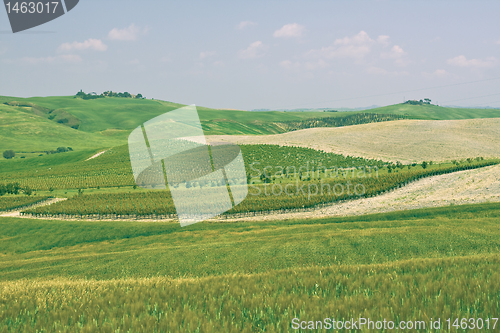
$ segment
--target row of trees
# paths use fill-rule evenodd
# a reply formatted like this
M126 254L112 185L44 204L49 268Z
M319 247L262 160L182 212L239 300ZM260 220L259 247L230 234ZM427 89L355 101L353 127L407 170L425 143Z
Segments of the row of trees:
M431 104L431 99L427 98L419 100L408 100L404 102L404 104L417 105L422 105L427 104L427 105Z
M6 194L12 194L16 195L21 193L21 192L29 196L33 193L33 190L28 186L24 187L20 186L20 184L16 182L17 183L0 184L0 196L2 196Z
M377 122L391 121L394 120L406 119L407 117L402 115L388 114L362 113L358 113L340 117L308 118L310 119L288 121L276 123L287 131L292 131L302 129L320 127L338 127L362 124Z
M81 98L85 100L102 98L107 97L111 97L132 98L136 98L140 99L145 98L140 93L136 95L133 95L128 92L120 92L106 91L100 94L99 95L94 92L87 94L81 90L74 96Z
M58 147L57 150L44 151L44 153L49 154L63 153L66 152L72 151L74 150L70 147ZM5 150L3 153L3 157L6 159L11 159L15 157L16 153L12 150ZM43 156L41 155L40 155L38 156ZM23 157L22 157L20 158L25 158Z

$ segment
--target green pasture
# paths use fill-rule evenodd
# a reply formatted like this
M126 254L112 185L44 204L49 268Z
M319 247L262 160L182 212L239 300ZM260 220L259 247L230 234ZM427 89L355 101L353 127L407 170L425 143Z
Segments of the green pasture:
M12 218L0 218L0 280L12 280L24 278L47 278L56 277L98 279L132 278L161 276L176 277L196 277L236 273L241 274L262 273L270 270L300 267L383 263L420 258L440 258L498 253L500 246L500 230L498 223L500 216L500 203L457 206L351 217L265 222L204 222L182 228L175 222L102 222L39 220Z

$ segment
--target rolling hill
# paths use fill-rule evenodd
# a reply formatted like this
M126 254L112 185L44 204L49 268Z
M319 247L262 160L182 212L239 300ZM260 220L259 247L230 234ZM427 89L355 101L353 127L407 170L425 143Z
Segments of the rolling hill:
M500 117L500 109L484 109L462 108L457 108L443 107L431 104L415 105L401 103L382 107L365 110L362 112L371 113L404 115L411 119L432 120L453 120L464 119L487 118L496 118Z
M491 119L433 120L416 120L410 119L380 123L373 123L334 128L312 128L281 134L258 136L211 136L210 140L231 142L241 144L273 144L305 147L322 150L339 154L390 161L408 163L427 161L445 161L458 160L471 157L500 157L500 118Z
M156 100L125 98L103 98L91 100L85 100L71 96L23 98L0 96L0 150L12 149L17 152L35 152L55 149L61 146L77 149L102 148L126 144L128 135L135 127L156 116L183 106L182 104ZM204 107L197 107L204 131L209 135L259 135L283 133L301 128L339 126L320 119L344 118L356 115L394 115L412 119L443 120L500 117L500 110L492 109L470 109L446 108L433 105L420 105L398 104L369 110L348 112L281 112L277 111L257 112L212 109ZM363 122L372 122L366 118Z

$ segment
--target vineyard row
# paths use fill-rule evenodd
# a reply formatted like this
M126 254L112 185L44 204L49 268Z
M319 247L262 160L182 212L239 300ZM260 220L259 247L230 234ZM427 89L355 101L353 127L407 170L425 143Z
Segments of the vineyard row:
M318 182L300 182L297 187L291 186L287 192L273 193L273 187L279 184L252 185L254 192L256 188L260 190L259 195L250 194L241 203L225 213L226 215L256 212L269 212L279 210L288 210L309 208L328 203L336 202L364 197L372 197L402 186L425 177L494 165L500 163L496 161L483 161L469 164L423 170L410 170L403 172L391 173L375 178L365 178L357 179L358 185L362 185L364 189L363 193L344 191L340 193L334 190L319 192L314 195L310 193L304 193L301 189L312 185L318 186ZM24 214L34 214L38 216L54 216L69 215L86 216L98 214L104 215L151 216L171 216L176 214L175 207L170 192L164 190L134 193L130 192L97 194L87 195L83 194L52 205L25 210ZM330 190L340 186L347 188L351 180L333 180L322 185L329 185ZM204 205L213 209L214 202L198 203L199 209L203 209Z

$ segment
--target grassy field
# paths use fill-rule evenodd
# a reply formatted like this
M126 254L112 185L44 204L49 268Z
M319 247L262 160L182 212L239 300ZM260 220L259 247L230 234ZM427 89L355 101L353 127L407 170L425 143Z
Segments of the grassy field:
M461 108L443 107L431 104L429 105L425 104L421 105L399 104L391 105L362 111L369 113L402 115L407 116L412 119L433 120L452 120L465 119L488 118L500 118L500 109L483 109Z
M198 277L218 274L245 273L261 273L271 269L282 269L291 267L364 264L381 263L419 258L437 258L451 256L479 255L498 252L500 244L498 221L500 217L500 203L478 204L339 218L277 221L264 223L254 222L216 223L201 222L187 228L181 228L177 222L101 222L36 220L13 218L0 218L1 237L0 250L2 257L0 280L58 277L96 279L167 276L172 277Z
M12 149L17 153L39 151L52 150L62 146L67 147L71 147L76 150L85 149L89 147L105 147L115 145L123 140L123 133L117 136L120 132L109 131L105 133L90 133L77 130L62 125L34 114L19 110L16 107L0 104L0 151L2 152L7 149Z
M175 223L102 222L68 222L5 218L0 219L0 331L34 331L38 329L78 332L99 331L103 332L126 331L273 332L291 331L292 319L321 320L327 317L347 320L360 317L398 321L421 320L427 323L431 318L498 318L500 295L500 227L500 204L482 204L353 217L261 223L200 223L184 229Z

